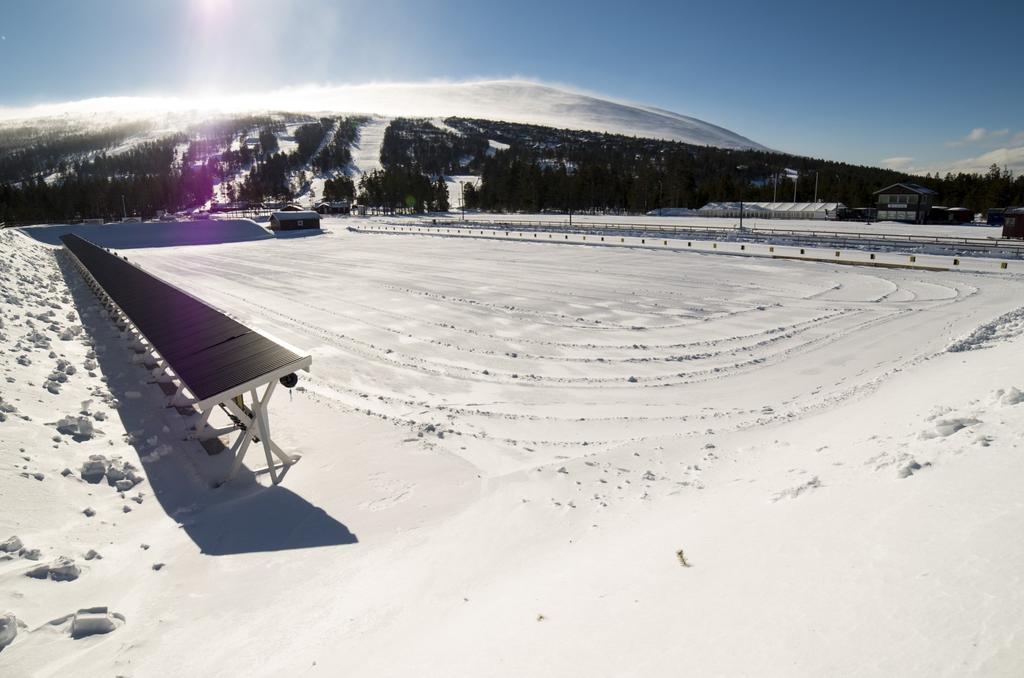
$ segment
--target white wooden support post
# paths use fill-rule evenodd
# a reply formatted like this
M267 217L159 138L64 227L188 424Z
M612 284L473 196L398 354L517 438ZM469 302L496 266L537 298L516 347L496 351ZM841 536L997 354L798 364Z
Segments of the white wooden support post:
M193 429L198 437L206 426L213 410L213 407L209 407L209 408L203 411L200 419L196 424Z
M298 461L286 453L272 440L270 433L268 403L275 390L277 381L270 381L261 398L255 388L250 391L252 418L230 398L222 402L242 424L246 428L240 434L244 439L237 453L226 481L233 479L240 468L249 444L254 438L258 438L262 444L268 464L267 468L275 485L282 480L273 456L280 458L282 470Z
M251 433L247 430L241 432L240 437L241 443L238 447L235 457L230 469L227 477L224 482L228 482L234 478L241 466L250 443L252 439Z

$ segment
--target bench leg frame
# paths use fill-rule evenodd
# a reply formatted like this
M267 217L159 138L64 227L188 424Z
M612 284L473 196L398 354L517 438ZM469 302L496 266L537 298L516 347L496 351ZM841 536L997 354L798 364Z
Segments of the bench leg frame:
M251 443L258 441L262 445L267 464L267 469L275 486L281 481L288 468L299 460L287 454L272 440L268 405L277 385L277 381L270 381L264 390L261 396L255 387L249 391L251 417L232 397L219 404L227 408L241 423L243 427L231 449L237 448L232 465L225 482L232 480L238 473ZM203 413L203 420L199 423L204 425L209 416L208 411Z

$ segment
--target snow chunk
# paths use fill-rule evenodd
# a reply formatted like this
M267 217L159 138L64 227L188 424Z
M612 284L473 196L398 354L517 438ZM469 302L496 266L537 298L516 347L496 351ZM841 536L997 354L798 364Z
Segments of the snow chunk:
M23 547L23 543L18 536L12 536L3 542L0 542L0 552L12 553L20 551Z
M80 568L73 559L66 556L61 556L51 563L38 566L26 572L26 576L37 579L50 579L54 581L72 581L76 579L80 576L81 572Z
M93 635L110 633L125 623L125 617L118 613L110 613L106 606L81 609L75 614L71 627L71 638L79 639Z
M109 463L106 458L101 455L91 455L89 460L83 463L80 471L80 475L82 479L88 482L96 484L102 481L109 467Z
M56 425L57 431L65 435L70 435L76 440L81 442L93 438L95 431L92 422L88 417L83 417L67 416L59 420Z
M11 644L17 635L18 625L17 619L12 613L0 614L0 650Z

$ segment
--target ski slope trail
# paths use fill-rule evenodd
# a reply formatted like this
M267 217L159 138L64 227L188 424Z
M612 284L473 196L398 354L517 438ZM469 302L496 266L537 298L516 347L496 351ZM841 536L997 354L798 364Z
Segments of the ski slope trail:
M384 139L385 132L392 119L388 118L374 117L360 127L357 141L352 145L352 167L355 181L358 182L358 178L363 175L382 168L381 159L381 149Z

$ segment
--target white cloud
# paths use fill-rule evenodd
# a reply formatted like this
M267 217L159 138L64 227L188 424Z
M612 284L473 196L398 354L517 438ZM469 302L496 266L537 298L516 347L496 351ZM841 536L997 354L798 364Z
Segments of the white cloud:
M965 137L955 140L947 141L945 145L952 148L965 146L969 144L976 144L990 138L1003 136L1007 134L1010 130L998 130L990 133L986 128L978 127L972 129Z
M905 156L897 156L893 157L887 158L881 160L881 164L885 167L896 170L907 170L912 169L913 157Z
M978 156L950 162L922 171L937 172L975 172L984 173L994 164L1001 168L1006 168L1018 174L1024 173L1024 146L994 149Z

